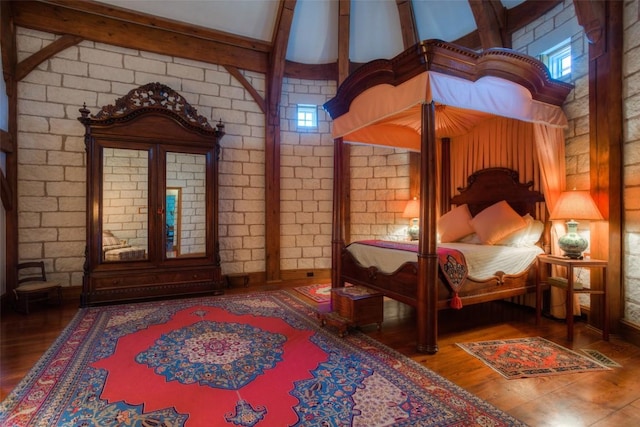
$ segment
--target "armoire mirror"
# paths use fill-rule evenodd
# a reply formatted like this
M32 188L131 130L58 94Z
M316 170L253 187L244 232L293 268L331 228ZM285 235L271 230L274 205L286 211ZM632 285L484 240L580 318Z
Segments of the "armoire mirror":
M102 258L104 262L115 262L147 259L148 254L149 204L149 151L133 149L103 147L102 189Z
M206 159L204 155L187 153L167 152L166 165L167 169L166 184L166 219L165 223L166 245L166 256L173 258L204 256L206 247Z
M85 126L85 141L87 152L87 246L82 298L82 305L124 300L144 299L182 294L221 293L222 281L218 244L218 174L219 140L224 134L222 122L213 127L180 95L161 83L151 83L133 90L92 116L86 107L82 107L80 120Z

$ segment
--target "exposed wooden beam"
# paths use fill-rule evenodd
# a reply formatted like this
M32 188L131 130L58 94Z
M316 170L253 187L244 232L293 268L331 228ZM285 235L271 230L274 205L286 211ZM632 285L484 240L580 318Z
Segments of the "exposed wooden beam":
M623 242L624 209L623 160L623 121L622 100L623 16L624 2L614 1L574 0L574 5L579 24L583 27L589 41L589 125L590 155L590 192L607 222L596 226L596 233L591 233L591 255L595 258L609 260L607 271L607 303L610 309L610 328L613 333L619 332L624 314L623 292L622 285L624 247ZM593 321L599 326L604 320L594 311ZM603 284L594 279L591 284L596 288ZM600 300L595 297L594 304L598 304Z
M296 0L281 0L273 41L273 49L270 56L269 70L267 74L267 97L265 147L265 225L266 278L268 282L281 280L280 273L280 154L280 102L289 36L295 8Z
M504 8L499 1L491 0L468 0L470 6L477 26L482 48L487 49L495 47L508 47L511 43L507 43L503 37L504 21L505 21L504 14Z
M7 95L10 97L12 94L8 92L12 89L9 81L14 78L15 70L15 56L11 53L15 51L15 29L13 25L12 14L13 4L8 2L0 2L0 49L2 57L2 71L4 80L6 84Z
M505 40L510 41L513 33L539 18L558 5L563 3L563 0L527 0L517 6L505 11L506 15L502 28L502 33ZM452 43L475 50L481 49L482 45L478 29L471 32L453 41Z
M507 10L506 27L505 26L506 34L510 35L542 16L557 6L563 4L563 0L527 0L517 6Z
M420 41L415 19L413 4L411 0L396 0L396 2L399 14L400 24L403 40L404 50L414 45Z
M17 138L17 80L15 76L17 57L16 27L13 17L14 2L0 1L0 27L3 68L3 75L6 85L6 91L8 99L8 111L3 113L7 118L7 133L3 132L1 145L5 154L5 171L0 179L0 197L5 210L5 228L4 233L5 245L6 293L10 299L14 298L12 290L17 286L17 266L19 258L18 245L18 201L17 197L18 167L16 142Z
M340 0L339 3L338 39L338 84L340 84L347 78L350 73L350 53L349 49L350 41L350 0Z
M345 240L350 242L351 236L350 231L351 219L350 215L351 207L351 196L350 160L351 148L340 139L340 167L337 172L341 174L342 180L334 180L334 190L343 194L340 206L342 210L342 221L338 223L343 226L341 236ZM350 60L350 28L351 6L350 0L339 0L338 38L338 85L342 84L352 72L352 64ZM333 286L338 286L339 282L334 282ZM341 188L335 189L336 184Z
M4 130L0 129L0 151L6 153L14 153L15 151L15 145L12 138L10 133Z
M268 68L268 60L269 46L262 42L193 27L189 32L186 25L134 13L124 12L112 7L104 7L93 2L31 1L12 1L15 25L58 34L67 34L98 42L222 65L229 65L248 70L266 73Z
M415 18L413 3L409 0L396 0L399 16L404 48L405 50L416 44L420 41ZM409 152L409 198L420 197L420 153L413 152Z
M195 25L144 13L122 8L91 0L35 0L40 2L63 6L69 8L94 14L114 18L122 21L134 23L150 27L162 29L172 32L179 33L198 38L209 40L214 40L227 45L235 46L267 53L271 51L271 46L270 42L255 39Z
M64 35L37 52L17 64L15 75L18 81L22 80L25 76L43 62L48 59L67 48L75 45L83 40L81 37L68 35Z
M241 72L238 68L230 66L225 66L225 69L242 84L243 87L250 93L254 100L258 105L263 113L267 112L266 111L266 101L251 84Z
M285 76L294 78L314 80L314 79L321 80L338 80L338 63L336 62L324 64L306 64L290 61L286 61L285 68Z
M0 200L5 211L13 211L13 206L12 202L13 200L13 192L11 187L2 170L0 170Z
M10 212L13 208L13 194L14 190L2 170L0 170L0 199L5 210ZM10 133L1 129L0 130L0 151L1 151L10 155L15 155L15 147Z
M480 36L478 30L475 30L470 33L453 41L453 43L467 48L475 50L480 50L481 46Z

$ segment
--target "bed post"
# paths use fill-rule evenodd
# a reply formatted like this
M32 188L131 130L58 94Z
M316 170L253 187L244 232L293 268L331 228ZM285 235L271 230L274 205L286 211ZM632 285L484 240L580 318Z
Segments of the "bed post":
M420 181L421 206L420 217L420 235L418 257L417 324L418 331L417 344L417 351L432 354L438 352L437 339L437 323L438 315L437 302L438 298L437 289L437 273L438 269L436 247L436 196L436 147L435 124L435 104L432 102L428 104L422 104L422 118Z
M451 179L450 138L446 137L441 139L440 171L440 216L451 210Z
M343 192L344 186L342 182L344 163L344 146L343 137L334 139L333 203L332 234L332 252L331 285L333 289L344 285L341 281L342 271L342 250L344 247L344 238L343 234L345 217L344 212L344 207Z

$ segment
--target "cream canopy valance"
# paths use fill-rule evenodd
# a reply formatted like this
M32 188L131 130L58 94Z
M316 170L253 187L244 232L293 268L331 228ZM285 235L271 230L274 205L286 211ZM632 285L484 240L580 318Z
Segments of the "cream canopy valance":
M572 86L568 84L551 79L545 66L534 58L506 49L490 49L480 53L437 40L428 40L421 43L390 60L379 60L366 64L357 70L341 85L335 98L324 104L333 119L333 137L356 143L372 144L420 151L424 124L422 120L422 106L433 102L435 106L435 135L437 139L465 134L482 121L497 116L533 123L537 150L542 172L542 186L549 210L553 208L555 201L565 185L564 144L564 129L567 125L567 119L561 107Z
M553 127L566 127L567 121L562 109L558 106L534 100L527 89L516 83L493 76L483 77L476 81L471 81L437 72L426 71L398 85L382 84L368 89L353 99L348 112L336 118L333 123L333 138L341 137L349 141L419 150L422 126L421 119L421 104L434 101L436 105L436 137L452 137L466 133L481 121L496 115Z

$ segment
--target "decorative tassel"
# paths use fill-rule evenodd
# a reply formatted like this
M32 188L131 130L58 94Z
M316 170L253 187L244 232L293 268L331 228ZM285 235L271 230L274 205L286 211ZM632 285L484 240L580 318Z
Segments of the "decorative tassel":
M450 303L450 307L456 309L461 309L463 305L462 306L462 301L457 292L455 292L453 297Z

